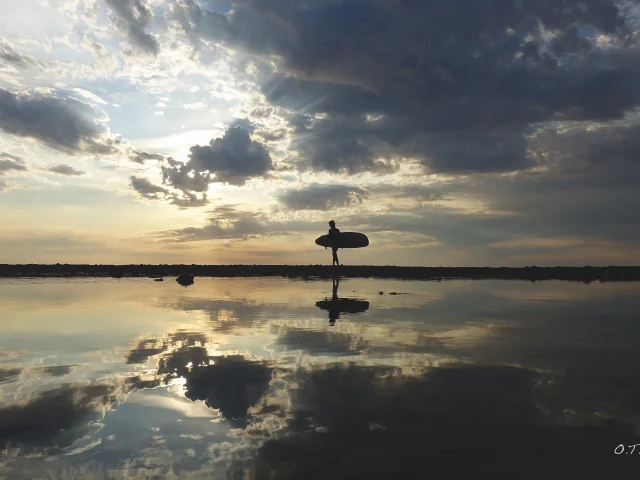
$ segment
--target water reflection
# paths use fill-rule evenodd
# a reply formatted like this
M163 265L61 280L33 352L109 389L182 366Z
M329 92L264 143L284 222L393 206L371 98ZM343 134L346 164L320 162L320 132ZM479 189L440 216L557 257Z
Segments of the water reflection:
M613 455L616 446L639 444L640 392L639 284L522 283L493 281L413 282L333 279L331 283L239 278L233 279L199 279L187 289L174 282L155 282L151 279L17 282L0 284L0 299L19 294L0 306L0 477L22 478L83 476L89 478L203 477L208 478L424 478L446 472L448 476L490 475L494 478L622 475L637 467L637 460ZM411 295L377 295L378 290L406 292Z
M349 298L338 298L338 292L340 277L335 275L332 279L332 295L331 300L327 299L316 302L316 306L324 310L328 311L329 321L330 325L334 325L336 320L340 318L340 314L347 313L352 314L364 312L369 309L369 303L368 301Z

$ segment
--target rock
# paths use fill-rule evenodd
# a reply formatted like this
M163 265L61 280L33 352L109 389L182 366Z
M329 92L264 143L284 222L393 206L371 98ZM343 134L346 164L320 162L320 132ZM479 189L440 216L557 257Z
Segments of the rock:
M159 282L161 282L165 280L162 278L155 278L154 281Z
M194 275L190 274L182 274L176 278L176 280L180 285L184 286L188 286L194 283Z
M378 293L379 295L383 295L385 293L383 291L379 291Z

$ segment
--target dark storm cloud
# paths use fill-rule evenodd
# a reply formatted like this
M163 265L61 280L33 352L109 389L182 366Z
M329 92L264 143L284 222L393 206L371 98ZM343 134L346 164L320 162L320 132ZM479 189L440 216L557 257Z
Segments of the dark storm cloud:
M15 49L5 41L0 39L0 61L13 65L19 68L31 68L37 66L38 62L34 59L32 57L21 54L15 51Z
M151 10L148 6L146 0L106 0L107 4L115 15L115 24L127 37L129 41L135 49L147 54L156 55L159 53L159 46L157 40L150 34L145 32L151 21L153 14Z
M71 154L85 153L106 154L117 153L117 147L121 142L117 139L107 137L107 128L95 120L100 117L100 112L86 103L70 98L63 98L41 94L15 94L0 88L0 128L9 134L36 139L50 147Z
M530 125L551 120L586 120L619 118L640 103L640 57L637 46L629 39L630 29L618 4L610 0L514 2L499 5L490 0L469 1L335 1L287 2L238 0L230 14L224 15L201 8L192 0L179 0L174 15L193 41L214 40L260 56L277 58L279 74L263 81L263 91L270 103L304 115L325 115L301 127L299 119L290 119L295 131L294 146L302 155L301 166L336 172L392 171L395 165L388 160L417 159L430 171L452 173L518 170L532 166L526 143ZM607 35L611 48L599 48L595 41L598 35Z
M52 166L47 169L50 172L65 176L81 176L86 174L86 172L77 169L70 165L64 164L60 164L58 165Z
M361 188L352 186L335 184L319 184L315 183L300 189L288 189L277 197L278 201L287 208L293 210L318 210L325 211L340 208L348 208L356 206L362 203L363 198L367 196L367 192Z
M584 241L640 242L640 226L634 216L640 205L636 184L624 184L620 180L625 174L613 168L602 174L600 184L597 170L593 176L587 167L570 173L529 173L510 178L491 176L480 178L467 178L430 188L434 195L443 195L454 198L461 194L482 199L484 206L478 206L476 211L470 212L431 202L408 207L404 210L395 204L384 213L352 215L341 220L351 228L371 234L384 234L388 232L399 232L432 237L448 247L468 249L474 247L476 255L487 255L493 262L502 263L506 254L505 249L496 249L488 253L482 248L509 240L532 238L572 238Z
M354 174L366 172L384 174L391 173L398 169L398 162L380 158L390 153L388 146L384 144L367 123L365 119L355 115L334 115L321 119L300 115L294 115L290 120L290 124L293 128L294 132L291 148L299 152L304 160L296 166L300 169L310 168L314 170L324 170L336 173L345 173Z
M561 133L551 129L546 129L536 136L537 157L540 163L557 170L560 176L572 180L574 185L581 185L575 180L580 178L582 185L588 186L591 181L591 186L609 189L637 184L640 180L640 125L627 122L610 122L606 124L596 124L567 128Z

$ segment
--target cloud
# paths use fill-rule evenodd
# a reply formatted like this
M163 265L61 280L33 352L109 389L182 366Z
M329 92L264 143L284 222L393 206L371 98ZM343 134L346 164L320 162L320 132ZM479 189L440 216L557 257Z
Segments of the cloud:
M640 126L626 119L619 121L611 121L606 123L596 122L565 126L561 131L553 128L541 129L535 137L535 154L538 162L556 172L558 177L570 180L574 186L590 186L610 189L618 187L636 185L640 180Z
M348 174L394 172L398 162L417 161L430 173L506 172L534 167L527 141L535 125L561 120L586 121L619 118L640 104L640 48L629 36L633 18L614 0L589 0L570 2L559 9L553 0L511 4L497 10L492 0L479 0L470 4L465 0L424 2L338 1L281 2L238 1L227 15L208 10L190 0L179 0L174 11L176 19L195 45L203 41L217 42L276 65L273 74L259 77L263 93L271 104L294 113L288 120L294 131L292 148L300 154L299 167ZM606 49L596 40L603 35L609 39ZM461 21L460 12L465 12L466 21Z
M447 189L447 183L440 183L436 185L407 184L403 185L385 184L368 185L366 189L370 196L387 197L391 197L391 199L409 199L419 203L428 202L448 201L452 200L443 190Z
M204 206L208 204L208 197L206 193L203 193L199 198L195 193L187 192L182 192L179 194L171 194L169 197L171 201L170 203L177 206L182 209L200 207Z
M164 160L162 155L139 151L131 147L128 142L112 134L107 126L108 116L100 108L68 96L63 96L64 89L57 92L47 89L42 91L13 93L0 87L0 129L12 135L34 139L51 148L72 155L121 156L137 163L143 163L148 160Z
M0 153L0 175L11 170L16 171L26 171L27 167L25 166L24 162L20 157L16 156L6 153Z
M11 172L20 172L28 170L23 159L20 157L4 152L0 154L0 192L8 189L16 185L4 179L4 175Z
M199 196L191 192L173 192L166 188L154 184L148 179L141 177L131 176L131 187L144 198L152 200L167 200L172 204L177 206L182 209L199 207L204 206L208 203L207 193L203 193Z
M157 232L151 234L170 242L180 242L214 240L246 240L268 236L285 235L289 234L288 228L295 229L295 226L282 222L269 221L266 216L260 213L239 210L233 205L219 206L210 212L209 223L202 227L189 227L180 229Z
M248 129L238 125L227 128L223 137L212 140L207 147L197 145L190 148L190 155L186 167L197 173L208 171L215 175L214 179L215 183L227 183L233 185L244 185L248 179L265 175L274 168L270 155L264 146L258 142L251 140Z
M169 241L197 241L223 239L229 239L246 240L270 234L266 224L260 220L257 214L250 212L243 212L232 208L228 210L224 207L220 207L212 212L212 216L208 219L209 224L202 227L189 227L181 229L159 232L158 235Z
M206 192L212 180L210 173L204 173L195 171L189 164L189 162L183 163L168 158L167 165L161 166L163 181L164 184L169 185L178 190L185 192Z
M15 94L0 88L0 128L6 132L18 136L36 139L50 147L71 154L84 153L113 154L121 143L119 139L110 137L105 122L104 115L100 110L85 103L71 98L63 98L40 93L26 94L27 93Z
M268 175L275 168L269 153L264 145L251 139L250 132L254 129L248 120L236 120L226 130L222 137L211 140L207 146L196 145L191 147L188 161L184 163L168 157L161 167L163 184L171 187L179 191L182 195L174 194L173 204L183 206L200 206L206 204L206 193L211 183L222 183L239 186L245 185L248 180ZM198 198L193 192L204 194Z
M133 176L129 179L131 179L131 185L133 189L143 197L149 199L155 199L159 198L157 194L167 194L170 192L165 188L152 184L148 179L140 177Z
M120 31L126 35L131 45L137 50L145 54L149 54L155 56L159 53L160 48L158 43L154 36L145 32L151 21L153 14L145 0L106 0L107 4L115 15L115 24Z
M66 164L59 164L54 166L47 168L47 171L61 175L66 176L81 176L86 174L86 172L77 169L70 165Z
M148 160L162 161L165 157L163 155L152 153L141 151L137 151L133 150L130 154L130 159L137 163L144 164Z
M334 184L321 184L315 183L306 187L298 189L289 189L277 196L278 201L287 208L293 210L317 210L324 211L345 208L351 208L360 205L363 199L367 196L367 192L361 188L353 186Z
M18 53L6 40L0 39L0 61L10 64L22 69L32 68L38 66L38 62L31 57Z

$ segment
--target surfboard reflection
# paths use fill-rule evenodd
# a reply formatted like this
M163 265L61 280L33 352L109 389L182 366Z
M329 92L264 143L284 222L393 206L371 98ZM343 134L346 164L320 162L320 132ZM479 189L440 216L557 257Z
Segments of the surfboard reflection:
M317 301L315 305L323 310L328 311L328 314L330 325L334 325L336 320L340 318L340 315L346 313L351 314L361 313L369 309L369 302L365 300L346 298L338 298L338 291L340 279L338 275L332 278L332 295L331 299L325 298L325 300Z

